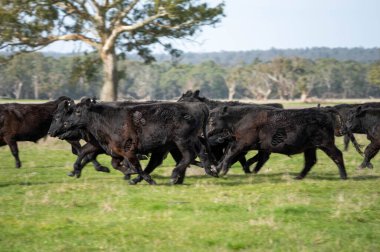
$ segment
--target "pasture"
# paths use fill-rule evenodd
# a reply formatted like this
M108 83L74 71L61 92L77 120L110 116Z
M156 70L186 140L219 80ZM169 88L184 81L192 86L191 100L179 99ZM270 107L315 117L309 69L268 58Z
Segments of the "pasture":
M205 175L202 169L193 166L188 169L184 185L169 186L169 179L174 163L170 155L152 175L159 185L151 186L145 182L132 186L122 179L122 174L111 168L110 158L104 155L99 156L98 161L112 169L110 173L96 172L90 164L85 167L79 179L68 177L66 173L71 171L75 156L71 154L70 147L66 142L49 137L36 144L19 141L20 157L24 167L19 169L14 168L14 160L7 146L0 147L0 251L289 251L380 251L380 193L378 187L380 180L380 157L375 157L372 161L374 169L356 170L363 158L350 146L349 152L343 153L349 179L345 181L340 180L337 167L323 152L317 151L318 162L303 181L293 180L303 166L303 155L288 156L273 154L258 175L244 175L239 163L233 166L226 177L216 178ZM337 146L343 150L343 138L336 138ZM365 137L357 135L358 143L367 144ZM288 103L285 107L300 107L295 103ZM142 161L143 166L148 162Z
M122 179L121 173L112 169L110 174L96 172L89 164L83 171L82 177L77 179L66 176L75 158L70 151L69 145L59 140L48 138L37 143L20 143L19 147L23 168L19 169L14 168L14 160L7 147L0 148L0 251L221 251L380 251L380 196L378 187L380 180L380 158L373 159L374 170L355 170L362 158L352 148L344 154L349 180L340 181L337 166L322 152L318 150L318 162L303 182L292 179L302 169L303 155L290 157L274 154L258 175L244 175L238 163L232 167L227 177L215 178L204 175L200 168L190 167L184 185L172 186L168 184L173 164L171 157L167 158L162 166L153 173L153 178L158 182L158 186L149 186L145 181L133 187ZM100 161L110 167L109 158L102 154ZM365 137L358 137L360 143L366 143ZM338 138L338 146L342 148L342 139Z

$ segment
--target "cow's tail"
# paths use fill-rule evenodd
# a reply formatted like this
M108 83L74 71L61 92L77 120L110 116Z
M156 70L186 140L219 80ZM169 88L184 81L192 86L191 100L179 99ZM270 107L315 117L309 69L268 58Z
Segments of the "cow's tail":
M362 156L364 156L364 154L362 150L361 149L362 145L359 144L356 140L356 139L351 131L348 131L347 134L349 137L349 138L353 144L357 152Z
M204 140L203 143L206 149L207 155L208 158L212 165L213 164L215 166L217 165L217 162L215 157L213 154L207 134L207 130L206 128L208 123L209 115L209 110L206 104L201 104L201 109L203 114L202 131ZM215 167L210 168L212 169L211 170L207 170L209 169L208 167L204 167L207 174L217 177L217 172Z

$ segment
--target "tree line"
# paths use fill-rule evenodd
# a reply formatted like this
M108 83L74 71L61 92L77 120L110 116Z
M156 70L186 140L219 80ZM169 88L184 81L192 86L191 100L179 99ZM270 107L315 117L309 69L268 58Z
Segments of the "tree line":
M242 62L234 65L225 65L219 64L212 60L206 60L197 64L184 63L180 61L161 61L149 64L134 60L129 60L122 58L118 59L117 72L119 91L118 99L139 99L162 100L175 99L188 89L200 89L203 95L216 99L238 99L247 98L263 100L272 98L281 99L299 99L306 100L311 97L326 98L357 98L380 97L380 61L361 62L352 60L342 61L331 58L308 59L301 57L293 57L277 56L270 60L264 61L257 58L249 63ZM103 81L101 62L97 54L71 55L59 57L48 56L41 53L20 54L5 64L0 64L0 96L19 99L49 99L64 95L77 99L83 96L93 96L98 97L102 87Z

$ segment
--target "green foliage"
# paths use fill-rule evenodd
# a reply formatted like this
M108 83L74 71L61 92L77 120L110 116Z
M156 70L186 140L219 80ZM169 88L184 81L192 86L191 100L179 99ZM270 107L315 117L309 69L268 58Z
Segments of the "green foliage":
M132 61L120 57L118 67L120 98L151 99L175 99L182 93L190 89L201 89L202 95L215 99L224 99L229 97L229 88L235 88L234 99L246 98L261 99L285 97L290 98L300 98L302 94L306 98L311 96L323 98L357 98L376 97L380 96L380 86L372 85L370 76L376 76L376 62L370 65L352 61L346 61L342 62L334 59L319 59L315 61L298 57L294 58L287 58L279 57L272 61L265 62L257 61L252 64L242 64L230 67L223 67L213 61L205 61L200 64L186 64L163 61L152 64L145 64L139 61ZM98 96L102 81L102 74L99 57L94 53L61 57L52 57L37 53L32 53L15 57L6 64L0 65L0 71L3 77L0 81L0 96L26 98L52 98L62 95L68 95L77 99L85 95ZM38 88L38 95L36 96L36 84ZM18 97L16 91L20 90ZM21 90L18 86L22 83Z
M376 63L371 64L367 74L367 78L368 80L371 84L380 85L380 61L374 62Z
M75 159L67 143L49 138L37 144L29 143L20 143L20 154L24 166L20 169L14 169L14 161L7 147L0 148L0 210L0 246L2 251L86 251L93 250L116 251L321 251L378 251L380 247L378 236L380 229L379 213L380 209L380 197L378 191L380 162L378 156L373 160L374 170L355 170L362 159L352 148L344 156L349 177L348 181L340 181L336 165L322 152L318 151L318 162L308 176L302 181L292 179L302 168L303 155L290 157L274 154L258 175L244 175L239 164L234 165L226 178L215 178L204 175L200 168L192 167L188 169L184 186L169 186L168 181L175 162L169 156L153 174L158 186L150 186L143 182L136 186L129 185L115 169L109 174L96 172L90 165L84 168L82 178L76 179L66 176ZM102 164L110 166L110 159L104 156L99 159ZM365 143L365 137L359 137L359 143ZM338 137L337 141L341 147L342 139Z

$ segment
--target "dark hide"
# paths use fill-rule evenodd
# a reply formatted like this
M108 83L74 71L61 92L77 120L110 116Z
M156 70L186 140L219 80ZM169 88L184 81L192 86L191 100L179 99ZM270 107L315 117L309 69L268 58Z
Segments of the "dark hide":
M279 103L257 104L251 103L244 103L236 101L223 101L211 100L204 97L199 96L200 90L193 91L189 90L181 96L178 100L178 102L203 102L208 106L210 110L220 107L231 106L246 106L250 107L268 109L279 108L283 108L283 105ZM231 142L232 137L225 133L215 134L210 138L210 142L212 154L216 159L220 161L223 157L225 150ZM245 156L248 152L242 152L237 156L233 158L232 164L239 161L242 166L245 173L251 173L250 166L258 160L258 157L256 156L247 161Z
M365 107L380 108L380 103L376 102L370 102L372 103L354 104L339 104L334 106L334 107L339 113L340 114L343 121L343 124L346 124L347 121L351 110L355 110L356 108L360 106L363 108ZM351 137L347 134L344 134L344 150L347 151L348 149L349 144L350 140L352 141ZM360 132L350 131L353 133L362 134L364 133ZM360 153L356 147L354 142L354 145L357 151Z
M259 150L259 154L256 158L258 162L254 170L257 173L269 158L270 152L279 153L287 155L292 155L300 153L304 153L305 159L305 165L302 171L296 178L301 179L305 177L316 162L316 149L318 148L324 151L337 165L342 179L346 179L347 176L341 151L335 146L334 139L334 124L331 118L331 114L315 108L311 109L281 110L267 110L245 107L225 107L212 110L210 114L210 136L215 132L228 130L235 140L230 144L223 159L216 168L224 174L228 171L232 160L235 156L242 152L250 150Z
M57 110L55 114L55 119L52 124L49 131L49 135L63 139L82 139L87 142L79 152L78 157L74 165L74 170L67 175L72 176L76 176L78 179L81 175L81 172L84 166L88 163L89 159L88 156L92 157L106 152L92 135L84 129L67 130L64 126L64 121L70 116L73 111L74 106L74 102L70 102L66 103L62 103ZM135 174L136 170L130 167L125 167L122 163L123 158L115 155L112 158L112 166L123 173L125 179L129 180L131 174ZM115 102L99 103L115 107L129 107L138 105L158 103L155 101L138 102L134 101L124 101L122 102ZM153 155L147 166L147 170L152 170L159 165L160 165L168 153L162 153ZM181 153L174 148L170 150L170 152L177 163L181 160ZM138 160L147 159L145 155L137 154ZM100 167L104 170L109 168L104 167ZM197 164L198 161L191 162ZM96 103L94 98L92 102ZM98 171L100 169L96 167ZM83 99L84 102L86 99Z
M139 105L131 107L116 107L100 104L94 104L89 101L78 103L74 112L67 121L68 125L67 130L75 128L83 128L92 134L105 151L110 155L115 155L122 156L129 164L135 168L139 175L132 183L136 183L143 179L151 184L155 183L148 174L152 171L147 167L143 173L136 154L152 153L152 157L159 156L156 162L160 164L166 153L175 145L181 153L182 158L173 171L172 178L172 183L182 183L184 178L186 168L195 157L197 153L205 153L205 151L201 152L202 146L198 138L207 121L208 115L208 111L207 106L201 104L183 103L160 103L143 105ZM204 160L207 159L206 154L201 154L200 158ZM209 163L205 168L209 167Z
M106 172L111 172L107 167L101 165L96 159L97 155L104 153L104 151L90 134L83 130L79 129L65 132L64 130L64 122L73 111L75 104L73 100L68 100L60 103L57 109L54 114L52 122L49 129L48 134L53 137L58 137L62 140L68 141L72 146L72 150L73 154L79 156L74 164L74 170L68 173L69 176L76 176L78 179L81 175L81 171L87 163L92 162L94 167L97 171ZM124 173L126 168L121 167L120 163L120 159L115 159L117 160L112 160L112 164L115 169L119 170ZM79 142L82 139L87 142L85 145L81 146Z
M17 103L1 104L0 107L0 146L8 145L16 161L16 168L21 168L21 162L19 158L17 142L20 141L29 141L36 142L47 135L48 130L51 123L54 111L56 110L59 103L65 100L71 99L63 96L54 101L41 104L21 104Z
M371 143L365 148L364 154L364 158L363 162L359 165L358 169L369 168L373 168L373 166L370 162L373 157L377 154L380 148L380 108L372 108L369 106L357 106L356 108L351 110L348 117L346 124L347 128L351 130L356 133L366 134L367 138Z

